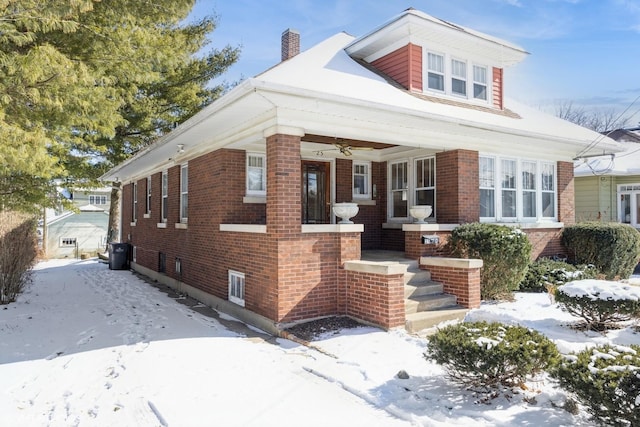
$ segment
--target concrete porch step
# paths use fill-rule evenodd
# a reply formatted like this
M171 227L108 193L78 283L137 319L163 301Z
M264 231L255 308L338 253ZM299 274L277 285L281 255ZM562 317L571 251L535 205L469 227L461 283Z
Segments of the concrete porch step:
M404 284L413 284L431 281L431 272L417 268L412 268L410 266L404 276Z
M405 311L406 315L418 312L433 310L437 310L458 305L457 304L456 296L449 294L443 294L426 295L411 297L405 300Z
M428 281L427 282L419 283L414 285L410 284L405 285L404 290L405 299L413 298L421 296L430 295L443 294L443 284L438 282Z
M420 331L437 325L445 321L456 320L463 320L468 310L459 306L455 306L439 310L427 311L408 314L406 315L405 328L409 333L415 333Z

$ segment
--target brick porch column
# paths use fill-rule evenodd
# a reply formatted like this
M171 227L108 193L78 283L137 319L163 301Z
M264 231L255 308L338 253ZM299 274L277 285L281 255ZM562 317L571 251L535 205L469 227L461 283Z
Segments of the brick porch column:
M301 230L301 168L300 145L301 136L305 133L301 130L288 129L289 134L277 133L266 135L267 169L267 185L266 218L267 234L273 237L283 237L300 234Z
M575 223L575 191L573 169L573 163L559 161L557 164L557 183L558 187L557 192L558 214L558 221L562 222L566 225L571 225Z
M479 221L479 167L478 152L469 150L454 150L436 153L436 193L437 197L436 212L437 221L441 224L461 224Z

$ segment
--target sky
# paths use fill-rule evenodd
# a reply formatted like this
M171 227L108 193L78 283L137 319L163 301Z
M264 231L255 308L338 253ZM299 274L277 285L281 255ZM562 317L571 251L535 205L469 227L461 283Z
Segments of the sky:
M95 259L83 260L66 259L41 262L34 269L33 281L15 302L0 308L0 425L25 427L56 426L183 426L276 427L301 426L399 427L504 426L593 426L583 408L575 417L561 407L569 396L544 374L539 374L515 394L508 393L487 401L449 380L442 366L423 358L427 340L400 330L386 332L369 326L328 332L314 339L311 346L269 335L160 286L155 286L126 270L112 270ZM610 344L625 346L639 341L631 323L606 333L586 332L570 326L579 320L552 303L547 294L516 294L514 302L488 303L467 313L466 321L494 321L536 329L552 340L563 354L579 351L588 346ZM640 297L640 287L607 282L582 280L570 285L578 293L582 282L592 292L614 292L629 299ZM402 378L397 375L401 370L408 374Z
M569 103L593 112L616 112L630 118L629 126L640 124L640 0L334 0L290 0L286 1L244 0L198 0L191 16L214 15L218 17L218 26L211 36L211 47L218 48L229 45L241 47L241 58L219 81L233 82L256 75L280 61L280 35L289 27L301 33L301 49L306 50L336 33L344 31L357 37L365 34L411 6L435 17L498 37L522 47L530 54L523 62L505 71L505 88L509 97L553 114L558 105Z

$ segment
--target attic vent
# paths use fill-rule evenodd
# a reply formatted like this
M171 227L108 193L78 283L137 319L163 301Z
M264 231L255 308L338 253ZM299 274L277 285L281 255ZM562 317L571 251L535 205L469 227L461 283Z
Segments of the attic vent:
M282 33L281 40L281 60L284 61L293 57L300 53L300 34L297 30L289 28Z

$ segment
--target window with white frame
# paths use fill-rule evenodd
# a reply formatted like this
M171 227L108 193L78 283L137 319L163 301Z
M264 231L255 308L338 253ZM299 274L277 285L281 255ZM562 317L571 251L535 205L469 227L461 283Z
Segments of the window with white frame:
M487 67L475 65L473 67L473 98L486 101L488 99L487 92Z
M136 222L137 220L137 183L134 182L132 188L132 222Z
M404 161L397 161L390 164L389 178L390 186L390 195L389 199L390 205L390 218L408 218L408 161Z
M180 183L180 221L185 224L188 220L188 164L184 164L181 166Z
M60 247L75 247L77 243L77 238L63 237L60 240Z
M161 175L161 221L166 223L168 212L168 171L163 171Z
M618 218L619 222L631 225L635 227L640 227L640 184L626 184L622 185L618 185Z
M369 162L353 161L353 198L362 199L371 199L371 165Z
M490 157L479 157L479 175L480 197L480 218L495 218L495 159Z
M146 197L145 212L147 215L150 214L151 210L151 185L152 181L150 176L148 176L146 182Z
M245 274L237 271L232 270L228 270L228 297L229 301L239 305L243 307L245 306Z
M107 203L107 199L106 195L89 195L89 203L93 205L104 205Z
M517 188L516 184L517 180L517 173L516 166L517 162L515 160L503 159L501 162L501 193L502 197L501 199L502 203L501 216L506 219L515 218L517 210Z
M460 60L452 59L451 62L451 90L452 94L466 97L467 93L467 72L466 63Z
M542 201L542 218L556 218L556 172L555 164L547 163L543 163L541 166L541 177L542 181L541 185Z
M430 205L432 208L432 212L429 218L433 218L435 215L435 181L436 177L435 164L435 157L427 157L414 160L415 180L415 191L414 204L419 205Z
M528 161L523 161L521 164L522 186L521 193L522 191L522 208L523 212L522 216L526 218L535 218L537 213L536 201L537 197L536 190L537 170L537 166L536 162Z
M445 89L444 84L444 56L436 53L428 52L427 55L427 85L429 89L444 92Z
M479 161L480 213L481 220L486 221L553 220L557 217L556 206L556 167L554 163L531 160L511 159L505 159L496 157L480 156Z
M246 171L246 195L252 195L262 196L266 195L266 155L263 154L247 153L246 160L247 158Z

